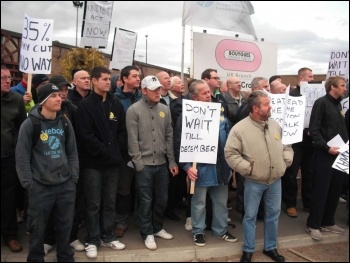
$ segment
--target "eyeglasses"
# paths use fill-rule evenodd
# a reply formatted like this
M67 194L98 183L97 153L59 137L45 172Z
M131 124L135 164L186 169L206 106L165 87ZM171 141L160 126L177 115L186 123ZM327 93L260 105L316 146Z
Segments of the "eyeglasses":
M221 79L218 77L210 77L210 79L214 79L219 80Z
M1 81L7 81L7 80L11 81L14 79L12 77L6 76L1 76Z

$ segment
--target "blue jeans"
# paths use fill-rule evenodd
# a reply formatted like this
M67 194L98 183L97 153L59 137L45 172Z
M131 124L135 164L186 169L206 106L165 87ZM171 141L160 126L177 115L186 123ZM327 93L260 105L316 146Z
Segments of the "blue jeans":
M163 229L163 215L167 205L168 194L169 176L168 172L167 163L162 165L154 166L147 166L140 172L136 174L136 187L138 198L138 209L139 225L140 233L143 239L146 239L147 235L152 235L158 232Z
M260 201L263 196L264 200L265 209L264 224L264 249L268 251L277 248L277 237L279 217L281 208L281 179L279 179L270 185L254 182L249 180L245 180L244 187L245 187L244 194L244 204L245 214L243 220L244 242L243 247L243 251L248 252L254 252L256 245L255 238L256 220Z
M213 216L211 228L214 236L221 236L227 232L227 224L228 212L227 207L228 189L227 185L219 185L221 186L203 187L195 187L195 190L191 200L191 207L192 229L192 234L195 235L199 234L203 234L206 227L205 220L206 222L206 196L208 192L210 196L212 201Z
M28 196L28 219L30 227L29 250L27 260L29 262L44 262L44 236L46 227L52 213L56 235L57 247L57 262L74 262L74 253L71 248L69 238L72 227L76 192L76 186L72 179L68 179L67 181L58 185L44 185L34 180L32 188Z
M114 219L115 215L116 199L118 184L122 176L119 172L119 168L113 168L102 170L92 169L83 169L83 184L85 200L85 224L87 232L86 243L93 244L97 246L100 244L100 239L106 243L116 240L116 237L114 231Z

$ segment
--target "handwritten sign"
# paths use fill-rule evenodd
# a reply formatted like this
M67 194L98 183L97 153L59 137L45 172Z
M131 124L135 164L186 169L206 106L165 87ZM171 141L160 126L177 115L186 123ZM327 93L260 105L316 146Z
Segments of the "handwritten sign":
M308 128L309 126L310 118L313 106L315 101L326 94L324 83L324 82L320 83L316 83L300 82L300 90L301 94L305 96L305 113L304 124L304 128Z
M345 114L349 108L349 97L345 98L340 102L341 106L342 112L344 115L345 117Z
M349 149L339 154L338 155L335 161L332 166L332 168L336 169L345 173L349 174Z
M86 1L86 8L84 12L84 18L82 30L82 36L80 46L82 47L105 48L107 47L110 25L112 17L113 5L114 1Z
M271 107L271 118L275 120L281 127L283 131L282 136L282 144L291 144L296 143L302 141L303 131L303 127L305 111L305 96L295 97L289 96L287 92L286 94L269 94Z
M180 150L180 162L195 162L216 164L217 158L218 145L220 118L221 104L219 103L202 102L183 99L182 131L182 136Z
M349 50L343 49L345 50L333 51L331 52L329 62L327 74L327 79L331 76L332 76L336 75L344 77L347 81L348 80L349 74Z
M20 61L19 70L26 73L45 74L50 74L52 65L52 46L53 24L54 21L50 19L38 19L32 18L25 14L23 28L21 47L20 56Z
M134 55L134 51L136 47L137 35L135 32L133 32L121 29L117 30L117 27L115 30L115 35L112 55L112 59L110 63L110 68L113 69L121 69L125 67L133 64Z

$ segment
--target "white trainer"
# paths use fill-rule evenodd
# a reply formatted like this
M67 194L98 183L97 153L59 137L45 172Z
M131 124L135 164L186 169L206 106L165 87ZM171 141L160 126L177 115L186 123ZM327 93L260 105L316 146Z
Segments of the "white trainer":
M86 257L89 258L96 258L97 256L97 246L92 244L86 244L85 249L86 253Z
M124 244L117 240L114 241L106 243L102 241L101 242L101 246L106 247L113 248L111 249L121 250L125 248L125 244Z
M192 222L191 217L187 217L186 219L185 228L187 231L191 231L192 229Z
M334 226L321 226L321 231L324 232L331 232L337 234L341 234L345 233L345 229L341 228L336 225L332 225Z
M49 251L53 249L53 246L52 246L48 244L44 244L44 251L46 256L49 252Z
M78 252L83 251L85 250L85 246L81 243L79 239L76 240L70 243L70 247L74 249L74 250Z
M169 240L173 239L173 235L170 234L163 229L157 233L154 234L154 236L159 237L164 239Z
M157 248L157 246L155 242L154 237L153 235L147 235L146 239L145 240L145 244L146 248L148 248L150 250L156 250Z

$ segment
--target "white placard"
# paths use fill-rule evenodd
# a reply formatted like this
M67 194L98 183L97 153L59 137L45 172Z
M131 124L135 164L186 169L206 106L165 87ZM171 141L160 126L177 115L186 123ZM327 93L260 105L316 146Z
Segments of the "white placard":
M19 70L26 73L45 74L50 74L52 65L52 43L53 27L54 21L51 19L40 19L32 18L25 14L24 19L22 38L21 48L20 55L20 61Z
M347 47L347 49L335 51L331 51L328 67L327 74L327 79L331 76L332 76L336 75L344 77L347 81L348 80L349 74L349 50Z
M336 169L345 173L349 174L349 148L348 150L342 153L338 154L338 155L335 161L332 166L332 168Z
M216 164L217 158L219 132L221 103L203 102L188 100L183 99L182 132L180 151L180 162L194 162Z
M300 82L300 89L301 95L305 95L305 113L304 124L304 128L309 128L310 117L314 103L317 99L325 95L326 95L325 86L325 82L320 83L316 83Z
M135 32L128 31L121 29L118 30L116 27L116 31L114 41L113 51L112 55L112 59L110 63L110 69L117 69L122 70L125 66L129 66L133 64L134 55L134 51L136 47L137 35Z

